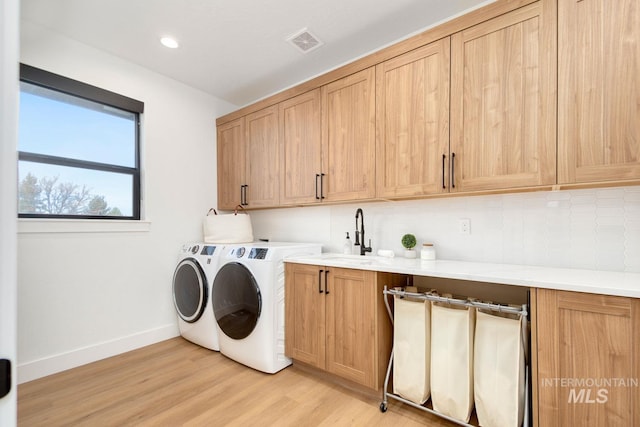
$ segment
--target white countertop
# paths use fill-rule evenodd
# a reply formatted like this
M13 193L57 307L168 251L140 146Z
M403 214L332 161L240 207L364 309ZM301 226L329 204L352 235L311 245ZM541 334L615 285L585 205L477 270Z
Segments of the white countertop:
M419 259L391 258L372 256L345 255L333 253L326 253L315 256L286 258L285 262L346 268L444 278L522 286L592 293L640 298L640 273L632 273L545 267L443 260L427 261Z

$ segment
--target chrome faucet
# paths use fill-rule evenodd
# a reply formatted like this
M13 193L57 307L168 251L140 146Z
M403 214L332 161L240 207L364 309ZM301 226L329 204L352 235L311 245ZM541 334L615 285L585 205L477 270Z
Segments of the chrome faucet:
M364 223L363 210L360 208L358 208L355 215L356 221L355 241L354 246L360 246L360 255L363 256L368 252L372 252L371 244L371 240L369 238L369 247L365 246L365 236ZM358 230L358 218L360 218L360 227ZM362 239L362 243L360 243L360 238Z

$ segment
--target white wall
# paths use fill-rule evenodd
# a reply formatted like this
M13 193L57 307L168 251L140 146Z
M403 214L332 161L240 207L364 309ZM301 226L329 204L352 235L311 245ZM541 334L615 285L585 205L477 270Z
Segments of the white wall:
M201 219L216 202L216 182L215 119L236 107L185 85L98 50L49 32L40 27L22 21L20 62L113 91L144 102L142 146L144 219L150 222L139 227L126 223L115 232L87 232L78 224L45 224L20 221L18 241L18 342L19 382L25 381L177 335L177 325L171 297L171 281L179 247L185 242L202 239ZM61 229L65 232L40 232Z
M17 299L16 256L16 189L17 185L16 162L18 99L17 67L18 53L18 23L19 5L17 0L0 0L0 169L0 358L10 360L12 365L12 377L15 378L16 371L17 317L16 303ZM17 425L17 388L14 380L9 394L0 400L0 425L8 427Z
M360 207L364 209L366 239L371 238L374 252L381 248L394 250L397 256L402 256L401 235L411 232L417 236L419 246L424 242L435 243L438 259L444 259L632 272L640 272L640 186L602 189L443 198L414 201L367 203L259 211L251 212L255 238L268 238L272 240L309 241L322 243L324 252L342 251L346 230L353 237L356 209ZM461 235L458 230L459 218L470 218L471 235Z

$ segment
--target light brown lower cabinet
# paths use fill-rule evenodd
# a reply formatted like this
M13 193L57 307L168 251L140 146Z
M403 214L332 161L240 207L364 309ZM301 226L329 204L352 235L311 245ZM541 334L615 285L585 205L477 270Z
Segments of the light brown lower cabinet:
M534 310L534 333L532 340L536 339L537 351L533 360L537 365L537 380L534 375L534 426L544 427L557 426L640 426L640 299L573 292L538 289L533 302Z
M397 275L361 270L287 263L285 269L285 352L288 357L375 390L381 390L391 348L391 324L385 309L382 290L385 284L390 285L403 279Z

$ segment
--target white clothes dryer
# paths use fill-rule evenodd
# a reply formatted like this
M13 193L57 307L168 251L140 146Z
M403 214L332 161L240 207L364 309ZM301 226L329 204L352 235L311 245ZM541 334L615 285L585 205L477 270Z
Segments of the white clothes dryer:
M211 294L211 286L219 266L219 259L225 246L202 243L185 244L180 251L178 263L173 276L173 301L177 312L179 330L182 337L196 344L212 350L219 351L218 329L211 306L210 298Z
M292 361L284 355L285 326L284 321L285 312L284 259L289 256L302 255L319 255L321 251L321 244L257 242L244 245L226 245L220 260L220 266L214 280L212 293L213 311L218 325L219 333L220 352L231 359L263 372L274 373L290 365Z

